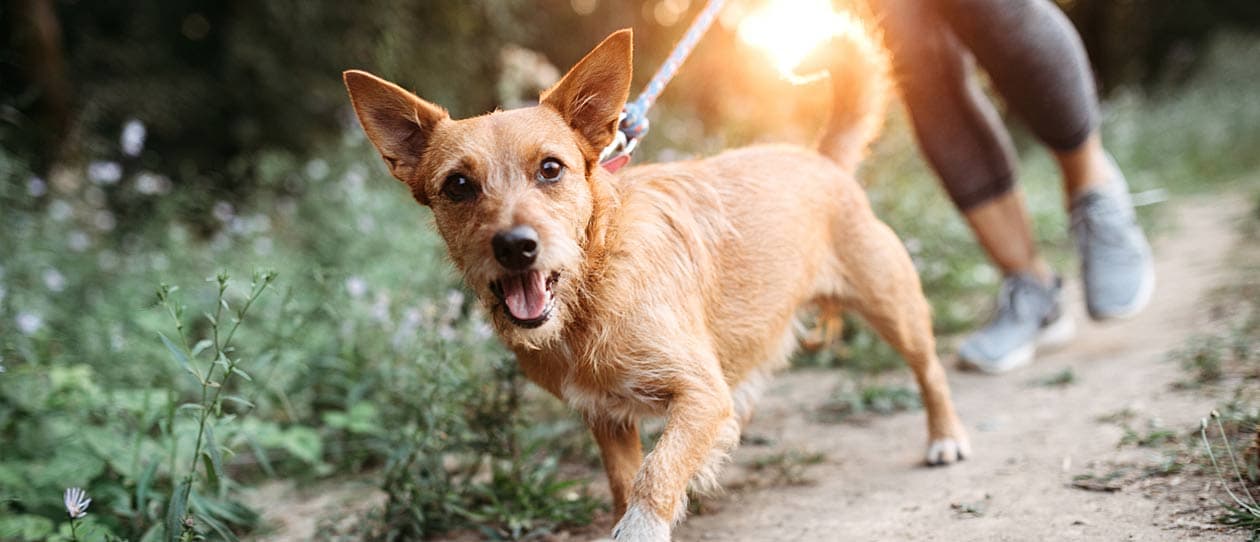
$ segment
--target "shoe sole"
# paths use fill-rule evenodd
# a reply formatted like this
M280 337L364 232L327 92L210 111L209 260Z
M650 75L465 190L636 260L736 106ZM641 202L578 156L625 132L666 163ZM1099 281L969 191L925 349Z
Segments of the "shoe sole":
M1152 260L1143 275L1141 285L1133 302L1118 310L1109 312L1099 311L1087 306L1089 314L1092 320L1100 322L1125 319L1135 316L1147 307L1152 299L1155 286L1156 278Z
M962 367L973 369L986 374L994 375L1006 373L1025 366L1031 364L1038 349L1052 349L1066 344L1075 336L1076 330L1074 319L1070 315L1064 314L1057 320L1041 330L1035 340L1031 343L1014 350L995 362L982 364L971 361L959 355Z

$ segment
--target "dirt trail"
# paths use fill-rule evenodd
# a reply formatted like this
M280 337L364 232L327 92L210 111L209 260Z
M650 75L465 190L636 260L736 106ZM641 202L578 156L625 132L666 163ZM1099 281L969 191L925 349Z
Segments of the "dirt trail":
M704 511L689 518L675 530L675 540L787 541L824 540L1161 540L1194 537L1209 540L1237 538L1211 529L1171 529L1176 523L1194 523L1174 504L1128 489L1110 494L1071 488L1072 476L1088 471L1091 464L1147 452L1116 449L1124 433L1116 424L1102 423L1098 418L1126 409L1133 411L1135 428L1154 418L1173 430L1193 427L1217 402L1196 392L1173 391L1170 384L1185 375L1165 355L1210 321L1203 298L1230 273L1225 261L1236 240L1236 219L1247 209L1244 199L1220 197L1180 201L1167 213L1176 224L1172 232L1155 241L1159 284L1152 305L1136 319L1100 326L1088 322L1077 284L1067 293L1078 322L1078 338L1065 349L1041 355L1031 367L998 378L949 369L956 405L971 434L975 457L949 468L920 467L925 430L921 410L878 419L864 426L819 423L813 413L840 381L833 372L796 371L780 375L763 400L747 434L769 438L773 446L742 446L724 480L736 488L750 475L747 465L759 458L790 449L824 453L824 463L805 468L810 484L734 490L719 498L704 501ZM1070 368L1076 383L1055 389L1031 383Z

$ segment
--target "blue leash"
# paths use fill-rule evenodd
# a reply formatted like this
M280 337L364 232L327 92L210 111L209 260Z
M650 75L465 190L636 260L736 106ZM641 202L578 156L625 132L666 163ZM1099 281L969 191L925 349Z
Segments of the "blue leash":
M725 0L709 0L708 4L697 16L665 62L635 100L626 104L620 116L619 127L613 142L601 153L600 163L608 170L614 172L629 162L630 155L636 149L639 142L649 129L647 113L666 86L674 77L698 42L709 28L725 3Z

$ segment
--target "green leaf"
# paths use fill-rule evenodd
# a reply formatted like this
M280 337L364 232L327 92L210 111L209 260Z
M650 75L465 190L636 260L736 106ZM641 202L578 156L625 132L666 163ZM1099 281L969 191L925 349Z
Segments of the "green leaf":
M242 407L247 409L251 409L256 408L255 404L241 397L234 395L223 396L223 401L231 402L236 404Z
M191 479L185 479L176 486L167 505L166 523L167 537L168 542L179 542L183 530L183 521L186 515L189 496L191 489Z
M192 357L196 357L202 352L213 345L213 342L207 339L203 339L196 344L193 348L191 352Z
M190 358L183 352L181 348L177 347L174 342L164 335L163 333L159 332L159 336L164 344L172 354L174 358L183 368L188 369L190 368Z
M137 510L143 511L146 510L152 483L160 461L150 461L140 475L136 484L136 494Z
M218 484L218 480L222 477L223 469L222 460L219 447L215 438L212 425L206 425L205 429L206 443L206 451L209 455L210 463L207 467L208 474L212 474L212 484L217 492Z
M249 382L253 381L252 377L246 372L243 369L237 368L233 370L233 374Z
M217 494L220 489L220 479L219 472L215 466L212 456L207 450L203 450L201 454L201 458L206 472L207 482L211 490Z
M54 532L54 526L51 520L40 516L28 515L18 515L14 516L0 517L0 539L19 541L28 540L33 541L46 539Z

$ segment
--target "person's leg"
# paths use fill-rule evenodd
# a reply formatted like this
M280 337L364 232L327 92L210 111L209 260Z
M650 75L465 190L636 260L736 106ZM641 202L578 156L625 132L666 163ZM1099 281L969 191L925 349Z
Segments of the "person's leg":
M1063 170L1066 191L1070 194L1080 193L1107 178L1106 158L1097 136L1098 106L1095 84L1081 39L1062 11L1049 0L933 0L939 12L960 40L975 56L1009 106L1056 155Z
M1122 173L1105 152L1098 131L1098 105L1095 84L1081 39L1061 10L1051 0L933 0L940 14L988 73L997 91L1040 139L1053 150L1062 170L1067 205L1072 215L1072 229L1081 257L1087 306L1093 319L1105 319L1129 316L1141 310L1150 299L1155 279L1149 245L1137 224Z
M946 21L932 6L919 0L872 0L869 4L883 30L886 44L892 54L893 69L921 149L957 208L963 213L992 262L1006 275L1028 273L1050 282L1049 268L1038 254L1021 195L1014 185L1015 161L1010 138L996 110L970 76L973 61Z
M1071 330L1071 322L1059 308L1060 284L1036 250L1030 222L1020 192L1014 187L1015 163L1010 139L995 109L971 77L972 58L933 4L919 0L873 0L870 4L884 32L885 42L892 54L893 69L921 149L955 204L964 215L983 248L1005 277L995 317L982 329L968 337L958 349L962 362L988 372L1004 372L1031 361L1037 342L1049 338L1063 340Z

